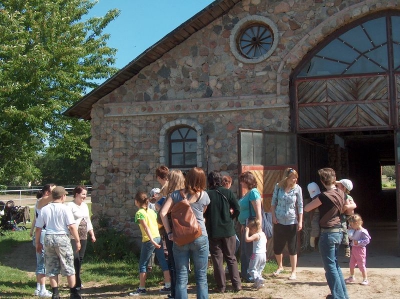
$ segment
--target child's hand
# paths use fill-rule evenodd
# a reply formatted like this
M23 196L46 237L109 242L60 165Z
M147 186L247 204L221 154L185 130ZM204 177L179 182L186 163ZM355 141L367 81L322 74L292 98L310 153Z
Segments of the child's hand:
M248 232L249 231L249 227L245 227L245 231Z
M358 245L358 241L356 240L353 241L354 245Z

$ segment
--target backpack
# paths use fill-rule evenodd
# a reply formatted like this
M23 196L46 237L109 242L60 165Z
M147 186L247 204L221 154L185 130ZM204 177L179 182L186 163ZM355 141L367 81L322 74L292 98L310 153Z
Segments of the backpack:
M199 225L195 215L186 196L182 190L180 190L180 194L183 199L177 203L172 206L171 212L171 216L173 228L173 240L177 245L182 246L188 244L192 242L202 235L202 231ZM199 198L196 202L201 198L201 193Z

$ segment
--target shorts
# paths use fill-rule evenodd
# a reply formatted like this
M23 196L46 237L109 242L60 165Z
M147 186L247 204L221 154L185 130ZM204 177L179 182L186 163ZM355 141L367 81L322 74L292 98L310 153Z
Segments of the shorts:
M44 246L41 253L36 252L36 260L37 264L36 271L35 270L36 275L42 275L46 274L45 267L45 261ZM41 242L43 245L44 238L46 231L47 230L42 230L41 235ZM35 233L33 236L32 242L33 240L33 245L36 249Z
M70 276L75 274L74 263L74 257L73 250L71 244L70 237L67 235L45 235L45 255L46 275L50 277L55 276L61 273L64 276Z

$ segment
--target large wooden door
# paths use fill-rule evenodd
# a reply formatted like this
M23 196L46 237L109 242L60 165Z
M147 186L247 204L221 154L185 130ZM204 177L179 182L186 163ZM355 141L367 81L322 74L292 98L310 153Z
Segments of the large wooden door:
M251 130L240 129L238 133L239 147L239 174L248 171L253 172L257 180L258 188L263 198L265 212L270 211L272 195L275 184L282 179L284 170L288 167L297 168L297 144L296 135L292 133L270 132Z

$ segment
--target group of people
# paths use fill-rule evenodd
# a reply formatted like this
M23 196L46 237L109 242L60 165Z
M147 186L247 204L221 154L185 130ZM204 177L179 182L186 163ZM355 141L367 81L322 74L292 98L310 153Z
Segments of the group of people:
M231 190L232 178L214 170L206 176L204 170L196 166L185 173L179 170L170 170L163 165L156 169L156 176L161 188L153 188L149 197L143 190L136 193L134 200L137 210L135 220L141 230L142 240L139 264L139 287L128 296L146 295L146 280L150 262L154 253L163 272L164 285L159 292L167 294L168 298L188 298L187 287L191 263L194 267L197 298L208 298L209 291L207 277L208 261L211 257L216 288L214 292L225 293L227 286L225 271L229 272L230 281L234 292L242 290L242 282L251 282L256 290L263 287L265 282L262 273L266 263L267 243L272 242L277 265L274 276L284 275L283 252L286 245L290 258L291 270L288 280L297 280L297 260L298 232L303 229L303 211L310 212L312 227L311 246L316 247L316 237L331 293L327 298L348 298L346 283L356 283L354 270L357 265L363 276L362 285L368 285L366 265L366 247L371 238L359 215L354 213L356 205L349 194L353 186L351 181L346 179L336 181L335 171L330 168L319 169L318 173L325 191L321 192L318 184L313 182L308 185L311 201L303 207L302 188L297 184L298 172L292 168L285 169L283 177L274 188L271 204L273 234L268 239L263 225L265 221L262 197L257 188L257 179L250 170L239 175L242 197L239 201ZM80 270L86 247L88 234L94 243L96 239L85 200L88 190L83 186L76 187L73 192L73 201L63 205L67 193L64 187L48 184L38 193L33 226L31 233L37 256L37 289L34 294L43 297L60 298L58 287L58 273L67 276L71 298L81 298L79 291L83 286L80 276ZM189 207L185 213L192 213L200 234L183 244L177 241L178 235L175 225L177 216L171 211L186 200ZM345 245L346 254L351 245L350 276L345 281L337 260L338 249L341 244ZM50 278L52 293L45 289L45 275ZM236 256L240 247L240 272ZM164 252L164 245L167 251L167 259Z
M60 274L66 276L70 290L70 299L77 299L81 298L79 291L83 286L80 275L81 266L86 250L88 235L90 235L91 241L95 243L96 239L90 217L88 206L84 201L87 195L87 190L85 186L77 186L73 191L73 200L64 205L65 200L68 193L64 187L51 184L47 184L37 193L37 200L34 210L34 218L30 235L33 239L33 244L36 249L37 266L36 271L37 286L34 295L45 298L60 299L58 275ZM49 277L52 292L47 290L45 284L46 275Z

